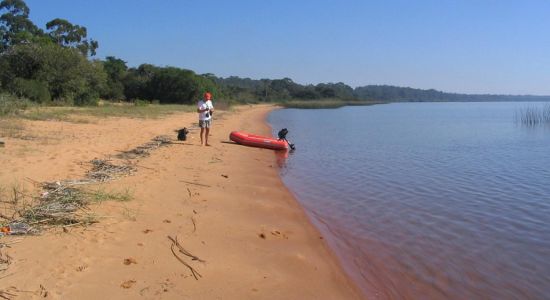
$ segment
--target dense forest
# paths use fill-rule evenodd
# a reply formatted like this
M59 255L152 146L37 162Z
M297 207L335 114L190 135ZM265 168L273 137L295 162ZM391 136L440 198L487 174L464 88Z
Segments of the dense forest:
M215 98L231 102L275 102L298 100L302 101L319 100L367 102L375 101L493 101L550 100L550 97L452 94L436 91L380 85L375 85L353 88L343 83L322 83L315 85L304 85L296 83L291 78L275 79L255 79L235 77L222 78L211 74L197 74L191 70L174 67L160 67L145 63L137 67L129 67L123 59L109 56L102 60L94 58L100 43L88 37L86 27L72 23L64 19L56 18L46 23L44 28L40 28L29 19L30 9L23 0L2 0L0 6L0 93L13 95L19 98L46 105L96 105L100 99L116 101L124 100L129 101L144 100L152 102L186 104L194 103L202 93L208 90L214 94Z

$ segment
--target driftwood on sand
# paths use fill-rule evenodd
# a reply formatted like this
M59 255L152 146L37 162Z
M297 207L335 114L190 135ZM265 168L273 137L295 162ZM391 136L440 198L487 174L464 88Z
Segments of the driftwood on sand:
M145 157L149 156L151 151L162 146L168 145L172 143L171 139L167 136L157 136L150 141L133 149L124 151L119 151L120 153L116 155L117 158L126 159L133 159L141 157Z
M167 237L172 241L171 248L171 250L173 254L176 258L177 259L188 268L189 268L192 274L197 281L200 276L202 279L202 275L195 269L181 258L181 257L176 254L175 248L177 248L179 253L181 253L191 258L191 260L202 262L206 262L205 261L194 255L181 246L182 245L178 242L177 237L173 238L170 236Z

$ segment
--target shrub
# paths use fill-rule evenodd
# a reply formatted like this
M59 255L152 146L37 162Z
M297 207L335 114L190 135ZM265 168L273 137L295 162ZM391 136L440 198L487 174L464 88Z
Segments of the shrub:
M70 48L64 48L54 44L31 44L22 44L11 47L9 51L0 56L0 80L4 88L17 95L26 97L37 102L45 102L50 99L58 102L81 105L97 104L99 91L104 90L107 82L107 76L101 63L96 61L90 61L76 49Z
M12 95L6 94L0 94L0 116L10 115L14 115L27 108L33 104L27 99L22 98L18 98Z
M134 105L137 106L141 107L148 106L150 104L147 100L137 99L134 101Z
M51 97L47 86L45 83L34 80L30 80L21 78L15 78L12 83L11 89L12 93L13 93L19 97L24 97L36 102L41 103L46 103L50 101Z
M99 102L99 95L96 91L90 90L85 90L77 95L74 99L74 105L81 106L97 106Z

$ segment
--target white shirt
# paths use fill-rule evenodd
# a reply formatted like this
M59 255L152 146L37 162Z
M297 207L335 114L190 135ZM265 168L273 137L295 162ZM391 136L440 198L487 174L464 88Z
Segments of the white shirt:
M212 109L214 108L212 103L213 102L209 100L207 101L199 100L198 104L197 105L198 109L203 109L207 108ZM208 111L204 111L199 113L199 120L209 120L213 117L211 115ZM207 114L208 112L208 116L207 118Z

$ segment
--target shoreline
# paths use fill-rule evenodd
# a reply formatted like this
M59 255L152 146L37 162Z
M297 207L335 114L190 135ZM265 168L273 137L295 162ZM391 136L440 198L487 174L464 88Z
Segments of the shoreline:
M355 280L359 280L360 278L347 272L345 264L350 262L342 261L336 252L338 250L329 245L329 240L335 240L332 242L336 242L337 238L336 236L330 236L329 224L323 223L323 220L318 217L312 212L307 211L305 207L300 203L297 197L284 183L279 170L277 174L281 184L288 194L293 200L297 206L297 207L302 213L303 218L305 218L318 236L323 240L323 246L327 249L330 256L331 262L338 271L344 274L347 279L347 283L352 286L352 288L357 295L362 299L367 299L367 291L360 287ZM285 109L285 107L277 107L264 113L264 122L268 130L262 134L268 136L272 135L273 128L267 121L268 116L274 109ZM280 159L275 152L276 160ZM323 234L323 226L326 227ZM349 268L350 273L353 268Z
M334 253L328 246L301 206L282 182L273 151L246 147L228 143L228 135L231 130L257 131L259 127L262 134L270 134L266 118L273 105L240 106L235 112L221 112L215 118L211 135L212 147L198 147L198 131L193 127L188 141L157 149L150 156L138 160L138 173L99 186L108 191L131 190L134 199L127 202L106 201L93 205L93 211L101 217L99 224L81 228L53 229L37 237L3 238L18 242L3 250L13 258L8 270L0 275L0 287L12 287L11 292L28 298L39 298L43 288L51 298L94 299L102 296L119 299L209 299L216 298L239 299L251 298L270 299L292 298L305 299L360 299L364 297L343 269ZM179 113L157 120L143 120L112 118L95 123L85 124L45 121L25 121L25 131L38 130L50 139L34 141L8 138L0 153L0 162L11 167L0 172L2 182L16 181L28 177L38 181L49 181L74 177L84 172L75 163L130 149L158 134L171 134L176 128L189 127L196 122L194 113ZM166 236L176 236L184 248L207 262L188 261L203 277L198 280L170 252L170 241ZM131 258L135 262L127 265L123 261ZM17 152L12 147L20 147L27 150Z

